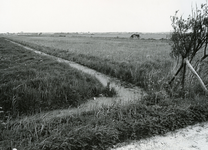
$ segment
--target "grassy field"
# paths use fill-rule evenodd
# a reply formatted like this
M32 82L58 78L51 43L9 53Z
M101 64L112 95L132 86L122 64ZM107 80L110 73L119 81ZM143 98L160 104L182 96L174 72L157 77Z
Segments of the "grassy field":
M121 39L111 38L105 38L99 37L95 38L81 37L42 37L14 36L13 38L17 40L26 42L54 49L61 50L65 51L65 54L70 53L74 53L78 54L89 55L93 57L97 57L117 62L144 63L142 62L148 61L148 58L152 58L154 60L162 60L166 59L166 60L170 59L169 57L170 47L167 41L159 40L134 40L125 38Z
M73 36L60 37L44 36L11 36L10 38L19 42L26 45L47 53L69 60L71 60L94 69L108 75L115 77L119 79L133 84L142 88L151 95L155 97L162 91L169 92L164 95L168 95L180 97L181 93L181 89L175 84L171 89L167 89L167 83L173 75L177 68L176 61L171 58L170 55L171 48L168 40L158 40L150 38L139 40L124 38L102 37L95 37ZM192 97L200 93L199 86L198 82L194 82L190 81L187 85L186 97ZM200 75L207 85L208 79L205 73L208 71L204 71L200 72ZM159 36L156 34L149 34L149 37L154 36L158 39ZM202 70L206 70L206 62L205 62Z
M49 37L82 37L99 38L115 38L120 39L122 38L129 39L132 34L136 34L135 33L140 35L140 39L166 39L170 38L170 32L156 33L150 33L132 32L71 32L67 33L63 32L56 33L58 32L52 33L53 32L49 33L51 32L47 33L18 33L18 35L34 37L34 36ZM14 33L13 35L15 35Z
M38 112L51 110L56 109L72 107L76 107L78 106L90 98L97 96L105 90L103 86L93 77L89 75L84 74L64 64L58 63L44 56L40 56L15 45L1 38L0 41L0 64L1 62L0 71L0 106L3 107L3 110L13 116L19 116L23 114L33 114Z
M103 73L120 79L141 87L145 89L145 90L152 89L160 91L162 87L161 86L161 82L168 79L166 78L172 73L171 69L173 65L173 60L169 57L170 47L167 40L135 40L124 38L104 38L100 37L98 38L76 37L43 37L13 36L12 39L39 50L68 60L71 60L94 69Z
M176 61L171 58L170 55L171 48L168 40L161 40L161 36L166 34L143 34L147 36L146 39L140 40L131 39L127 38L116 38L110 37L106 35L108 37L99 37L101 35L94 34L98 37L72 36L61 37L43 36L17 36L9 37L31 47L62 58L76 62L94 69L103 73L117 78L121 80L129 82L135 85L144 88L147 92L149 89L151 94L152 90L158 92L164 89L165 83L170 80L177 68ZM195 87L188 92L193 93L200 86L197 83L190 82L186 87ZM208 79L205 72L200 72L200 76L204 79L206 84ZM206 61L203 69L206 70ZM196 89L194 84L197 84L197 88ZM193 94L189 96L193 97ZM155 39L151 38L154 37Z
M105 37L110 38L122 38L129 39L132 34L136 34L132 32L108 32L110 33L106 32L108 33L70 33L66 34L62 33L57 33L49 36L70 37L94 37L96 38L98 37L107 38ZM135 32L140 35L140 39L165 39L169 37L170 33L143 33L139 33Z
M208 121L208 106L207 97L200 93L200 87L194 82L192 83L198 91L193 91L186 99L182 99L177 95L180 90L172 91L172 97L168 91L164 92L166 83L171 76L173 69L173 60L169 58L170 47L166 40L136 40L113 38L97 38L75 37L8 37L26 45L56 56L75 61L115 77L142 87L148 92L149 96L145 97L139 102L130 102L125 106L116 103L110 106L104 106L101 108L88 111L78 111L72 114L66 110L67 115L47 117L47 113L59 113L55 111L28 116L20 119L7 120L5 125L2 127L0 137L0 149L12 147L23 150L29 149L34 150L39 149L44 150L49 149L53 150L68 149L78 150L81 149L85 150L92 149L106 149L118 143L128 140L137 140L155 135L161 134L201 122ZM203 79L207 79L206 74L204 74ZM4 64L10 64L10 61Z

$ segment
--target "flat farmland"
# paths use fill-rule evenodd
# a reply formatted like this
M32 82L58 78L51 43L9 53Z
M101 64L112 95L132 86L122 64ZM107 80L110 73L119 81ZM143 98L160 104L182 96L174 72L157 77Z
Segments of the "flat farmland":
M117 62L131 62L129 63L138 62L144 62L150 59L157 60L170 60L169 54L170 52L170 46L166 40L140 40L124 38L118 39L120 38L115 38L93 37L91 38L89 37L39 37L19 36L15 36L17 37L12 37L13 39L39 45L40 46L49 47L58 50L63 50L67 53L72 53L88 55L106 59Z
M105 74L115 77L119 79L143 88L146 90L150 89L156 89L160 90L161 82L167 79L167 77L170 73L173 61L169 55L171 48L167 40L159 40L149 39L143 40L124 38L100 37L85 37L69 36L63 37L41 36L10 36L9 38L17 42L52 55L76 62L85 66L89 67Z
M172 66L172 61L169 56L170 48L166 40L136 40L113 38L97 38L75 37L37 37L11 36L6 38L8 38L35 49L55 56L74 61L104 73L134 84L144 88L147 96L142 97L140 101L130 101L125 105L121 105L121 102L116 102L109 106L104 106L86 111L81 111L80 107L75 108L74 113L64 107L59 107L65 109L51 111L41 112L35 111L33 115L29 115L5 120L2 124L0 121L0 140L0 149L9 149L13 148L20 149L42 150L47 149L101 149L101 150L113 148L117 144L127 141L144 139L156 135L163 135L168 132L191 125L208 120L208 104L207 97L199 93L193 94L183 100L177 97L173 92L165 91L164 84L168 79ZM48 101L53 100L58 104L66 102L66 91L70 95L77 94L80 98L88 96L88 98L96 96L91 94L91 88L95 87L97 92L102 90L101 85L92 78L90 84L87 84L88 77L75 70L69 68L63 64L59 64L48 58L37 55L9 42L8 40L0 39L1 60L5 67L2 70L3 78L0 91L3 96L2 100L14 102L18 98L18 104L22 101L29 102L37 104L41 102L46 103L47 100L41 101L41 97L49 96ZM33 96L24 98L29 87L37 87L37 92L33 91ZM71 85L70 80L74 79L73 76L78 77L82 80ZM23 72L21 80L17 80L20 71ZM87 93L81 93L83 87ZM4 78L9 82L5 84ZM24 71L26 68L31 72ZM195 89L199 89L196 84ZM77 90L69 89L73 87ZM57 93L59 96L52 95ZM29 79L25 78L29 75ZM80 101L84 103L84 99Z

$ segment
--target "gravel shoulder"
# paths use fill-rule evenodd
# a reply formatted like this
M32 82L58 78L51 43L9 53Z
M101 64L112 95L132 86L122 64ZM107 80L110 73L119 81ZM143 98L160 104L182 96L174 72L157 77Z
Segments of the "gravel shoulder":
M208 148L208 121L204 123L198 124L174 131L175 132L170 132L162 136L156 136L138 141L133 141L129 143L123 143L116 145L114 149L111 150L115 150L163 150L207 150Z

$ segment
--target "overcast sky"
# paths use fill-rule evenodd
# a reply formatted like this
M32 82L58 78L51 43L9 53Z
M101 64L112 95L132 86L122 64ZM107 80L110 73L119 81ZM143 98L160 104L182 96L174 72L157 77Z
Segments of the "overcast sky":
M197 4L206 3L206 0L0 0L0 33L11 32L169 32L172 30L170 16L175 14L175 10L179 10L182 15L190 14L191 6L195 6Z

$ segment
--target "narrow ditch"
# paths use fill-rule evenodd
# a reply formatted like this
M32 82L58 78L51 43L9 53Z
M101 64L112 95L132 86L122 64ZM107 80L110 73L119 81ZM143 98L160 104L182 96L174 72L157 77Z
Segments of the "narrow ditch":
M141 100L142 96L146 95L144 91L138 87L128 88L123 87L120 81L98 72L94 70L81 65L74 62L70 61L50 55L12 41L8 40L9 41L28 50L32 51L38 54L46 56L55 60L58 62L65 63L72 67L77 69L83 72L91 75L95 77L105 86L110 82L110 86L117 91L117 96L112 98L103 97L99 97L94 100L90 100L84 104L77 108L62 110L57 110L50 112L42 114L42 119L48 120L54 117L54 116L59 117L70 115L74 113L79 113L83 111L86 111L99 108L105 105L111 105L116 102L120 104L124 104L124 105L130 101L137 101ZM116 146L114 150L139 149L145 150L154 149L158 150L165 149L173 150L178 149L198 149L203 150L207 149L208 142L207 133L208 126L206 121L206 123L199 124L192 126L187 127L183 129L180 129L172 133L170 132L162 136L157 136L142 140L138 141L120 143Z
M115 89L117 93L117 96L115 97L110 98L108 97L97 97L92 100L95 101L90 103L95 103L97 107L104 105L112 105L112 103L118 102L121 104L125 104L129 102L130 101L139 101L145 95L146 95L144 91L141 88L132 86L131 88L122 86L121 82L117 79L113 78L101 73L89 68L74 62L70 61L54 56L50 55L45 53L23 45L13 41L6 39L9 41L14 44L41 55L46 56L58 62L68 64L69 66L88 74L97 78L100 83L104 86L107 86L108 83L110 83L110 87ZM86 104L85 107L87 106Z

